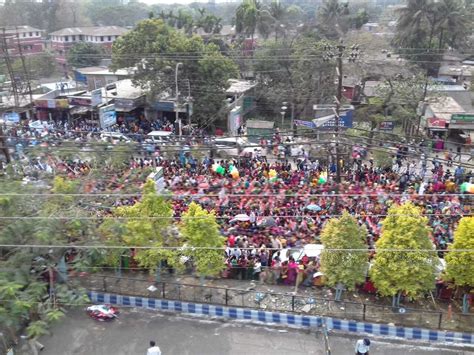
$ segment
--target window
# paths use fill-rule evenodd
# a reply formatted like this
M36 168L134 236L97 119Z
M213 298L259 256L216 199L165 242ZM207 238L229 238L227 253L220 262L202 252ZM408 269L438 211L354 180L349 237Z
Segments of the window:
M26 33L24 33L23 32L22 37L26 37Z
M29 37L32 37L33 35L33 33L31 32L29 32Z
M32 50L33 48L33 46L31 45L25 45L27 46L23 46L23 50L28 51Z
M72 37L72 41L75 41L76 40L76 36L74 34Z
M65 36L64 39L65 42L68 42L69 40L69 36Z
M83 39L83 35L79 35L79 40L82 41L83 41L84 37Z
M39 32L35 32L36 36L40 36Z
M108 36L108 41L112 41L112 36Z
M105 41L104 40L104 36L101 36L100 39L101 42Z

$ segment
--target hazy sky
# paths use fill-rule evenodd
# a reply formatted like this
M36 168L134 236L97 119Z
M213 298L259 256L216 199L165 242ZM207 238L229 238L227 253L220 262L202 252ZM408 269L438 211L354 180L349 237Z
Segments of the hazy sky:
M141 0L139 1L148 4L161 4L159 3L166 4L175 4L173 3L180 4L187 4L195 2L201 2L206 3L209 1L205 0ZM226 2L237 2L241 0L235 0L231 1L227 0L217 0L215 1L219 3Z

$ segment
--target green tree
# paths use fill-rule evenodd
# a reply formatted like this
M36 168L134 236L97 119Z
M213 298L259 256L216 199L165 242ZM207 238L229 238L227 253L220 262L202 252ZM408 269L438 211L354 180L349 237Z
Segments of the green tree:
M460 48L464 43L466 38L472 31L473 20L470 14L468 4L459 0L447 0L440 2L432 0L408 0L407 5L398 10L398 18L396 35L394 39L394 44L401 48L400 52L409 60L417 64L426 70L428 75L436 74L443 52L448 45L454 48Z
M137 249L135 257L140 266L154 270L165 260L171 265L175 266L179 266L179 260L176 256L176 251L169 249L160 249L163 247L174 247L178 246L178 241L172 235L170 230L173 214L171 203L162 196L160 196L156 193L155 184L152 180L147 180L143 188L142 200L131 206L125 206L116 208L113 212L113 216L118 218L118 220L107 220L100 226L100 231L105 242L111 245L123 245L125 249L121 250L112 251L109 256L109 260L115 261L115 266L119 265L119 255L129 247L152 247L152 249L143 248Z
M289 108L294 110L294 117L311 117L313 113L312 105L316 101L320 103L331 103L331 94L335 89L333 78L333 65L323 61L325 43L309 35L301 35L292 40L285 40L277 42L266 42L255 54L255 70L259 72L258 81L260 85L255 89L259 107L263 107L262 115L272 118L279 117L280 108L283 102L288 102Z
M258 0L245 0L237 7L235 18L236 32L249 36L253 40L255 33L257 32L263 36L261 37L267 38L271 31L271 24L273 20L267 8Z
M67 57L68 64L73 67L79 68L84 67L94 66L98 65L105 55L103 48L99 45L94 44L90 43L75 43L68 52Z
M464 289L466 294L474 287L474 254L470 251L453 251L447 253L445 258L446 262L446 270L445 275L448 280L452 280L456 286ZM454 242L450 245L448 250L474 250L474 217L463 217L459 222L458 226L454 234ZM464 311L467 312L467 302L465 302Z
M196 271L201 277L210 276L218 276L225 266L223 250L225 243L225 238L222 237L219 231L219 227L216 221L215 214L204 209L199 205L193 202L189 206L187 211L183 213L182 220L180 224L180 231L184 239L183 241L186 247L186 253L192 261ZM217 248L215 249L199 249L201 248Z
M174 71L177 63L183 63L179 68L179 90L181 96L188 96L188 91L193 100L193 121L203 123L218 118L224 105L225 95L225 90L228 86L228 79L237 77L238 71L236 66L231 59L223 56L216 45L211 43L207 44L198 36L188 36L166 25L159 19L153 19L140 22L135 29L117 40L113 46L113 68L136 66L138 70L134 77L134 83L150 90L152 96L160 95L164 92L175 93ZM181 56L177 57L175 53L186 53L186 59Z
M324 227L321 234L321 238L324 249L321 254L321 270L324 274L327 280L328 286L337 286L340 290L342 285L349 290L354 290L356 285L364 281L368 265L368 252L354 252L330 250L331 249L366 249L367 230L364 226L360 226L355 218L345 212L340 218L332 218Z
M38 54L25 57L25 67L30 79L39 78L45 78L49 77L53 75L56 69L56 64L53 56L50 53L46 52L44 53ZM19 59L13 62L13 71L17 73L23 73L23 66L22 61Z
M376 254L370 272L370 276L380 294L384 296L393 296L394 306L399 304L400 295L404 294L410 298L415 298L433 289L435 284L435 277L438 260L433 244L429 237L430 231L427 218L422 216L421 209L408 202L401 205L395 205L390 208L387 216L383 222L382 232L380 238L376 243Z
M348 3L341 2L338 0L324 0L317 13L318 23L318 30L324 37L331 40L335 40L339 38L348 31L350 22L349 16L350 12Z

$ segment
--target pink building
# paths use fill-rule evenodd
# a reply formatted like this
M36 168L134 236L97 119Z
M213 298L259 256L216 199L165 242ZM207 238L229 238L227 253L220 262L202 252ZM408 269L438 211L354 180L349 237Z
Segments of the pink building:
M29 26L17 26L13 27L7 27L4 32L2 30L0 33L1 37L5 36L7 40L7 44L9 52L12 57L18 56L20 51L20 46L22 52L25 56L29 55L33 55L44 51L44 44L43 31Z
M104 26L102 27L82 27L66 28L50 33L49 35L51 43L51 47L54 53L56 61L61 65L64 70L67 70L67 53L74 44L82 42L96 44L100 45L109 50L111 49L113 42L128 31L127 29L116 26Z

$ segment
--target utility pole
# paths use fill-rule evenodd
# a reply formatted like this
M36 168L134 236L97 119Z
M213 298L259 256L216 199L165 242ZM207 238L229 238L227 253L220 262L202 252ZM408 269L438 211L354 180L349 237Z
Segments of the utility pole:
M3 151L6 161L6 162L8 165L11 161L11 159L9 151L3 130L2 124L0 124L0 138L1 150Z
M16 34L18 50L19 53L23 71L25 76L24 80L26 80L26 88L28 92L30 101L32 104L33 100L31 86L30 78L29 73L26 66L25 59L24 57L19 35L18 28L17 29Z
M337 88L337 93L335 99L335 106L334 110L335 116L335 133L336 167L336 182L341 183L341 169L340 158L339 141L340 119L341 103L343 95L343 59L346 52L346 47L341 39L337 46L325 46L326 53L322 61L331 61L335 56L336 60ZM355 45L351 47L351 52L348 57L348 62L355 62L355 61L359 55L359 47Z
M5 62L9 75L11 83L11 87L13 92L15 107L19 107L19 96L18 89L16 85L15 75L14 74L11 60L8 45L6 30L6 28L2 28L2 36L1 40L2 48L3 55Z
M182 125L181 121L179 117L179 95L178 78L178 74L179 66L183 64L179 62L179 63L176 64L175 73L175 96L176 94L175 101L175 107L176 121L178 125L179 136L181 137L182 135Z

